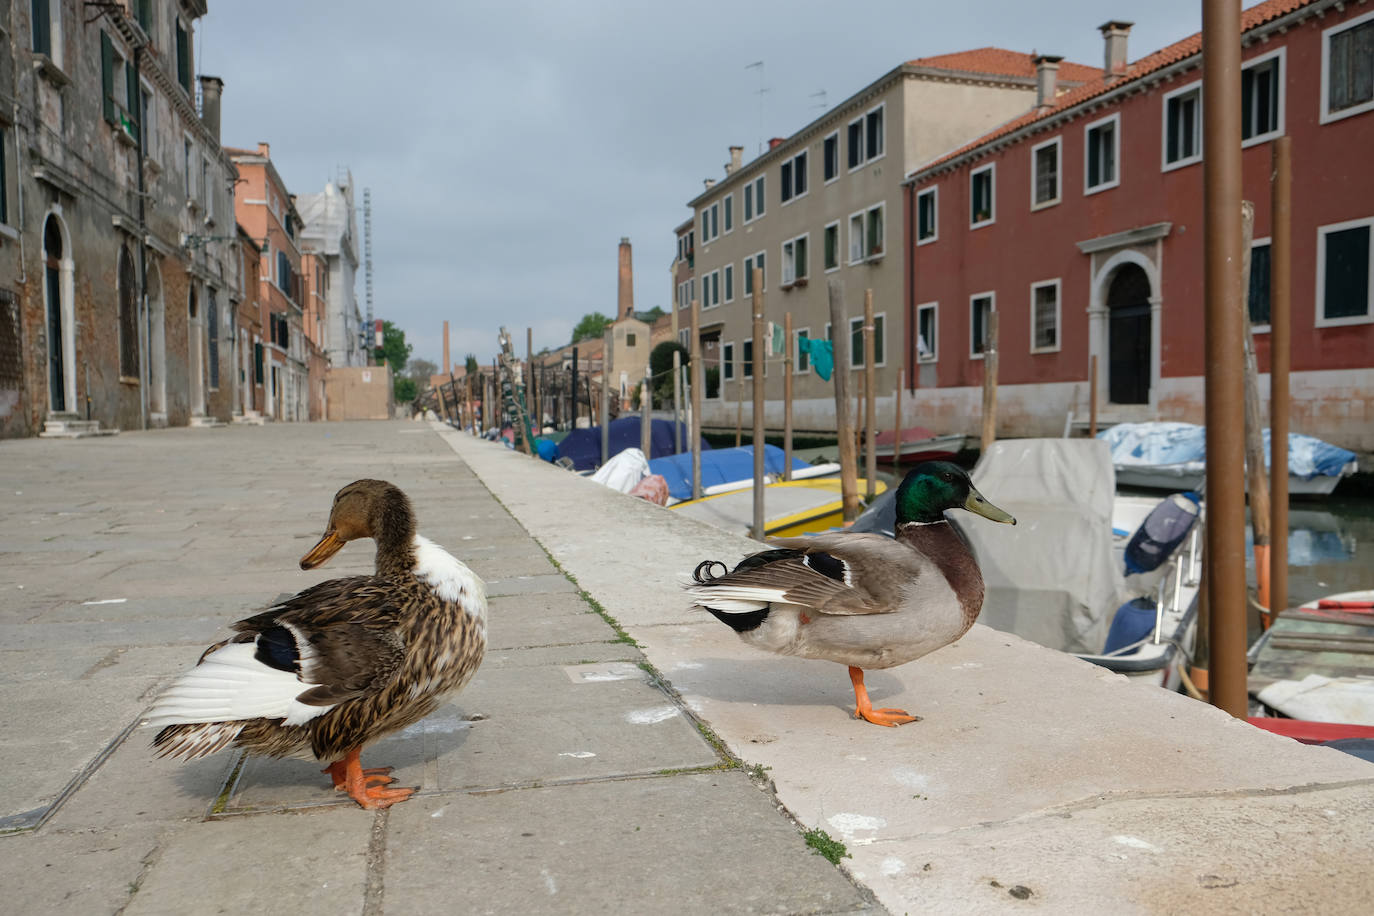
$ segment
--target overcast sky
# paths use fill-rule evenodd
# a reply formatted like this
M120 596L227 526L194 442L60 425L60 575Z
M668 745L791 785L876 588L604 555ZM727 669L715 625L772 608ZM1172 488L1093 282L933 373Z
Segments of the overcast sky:
M904 60L986 46L1064 55L1068 60L1102 66L1102 38L1096 27L1111 18L1136 22L1128 44L1131 61L1200 29L1200 0L905 0L668 3L591 0L541 3L507 0L420 3L413 0L213 0L197 31L199 72L224 78L222 142L243 148L270 141L274 163L293 193L316 193L344 167L373 195L374 313L403 327L417 357L441 361L442 321L450 320L453 360L470 351L485 361L495 353L498 326L510 326L523 353L524 327L533 327L535 348L565 344L576 321L589 311L615 315L617 244L623 235L634 243L635 307L669 306L674 234L706 177L721 177L730 144L743 144L749 160L768 136L788 136ZM365 310L361 268L356 293Z

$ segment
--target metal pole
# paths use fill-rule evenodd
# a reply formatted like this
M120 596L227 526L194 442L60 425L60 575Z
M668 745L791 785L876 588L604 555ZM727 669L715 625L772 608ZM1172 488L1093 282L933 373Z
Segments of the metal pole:
M1089 418L1089 438L1096 438L1097 434L1098 381L1098 355L1091 355L1090 366Z
M1271 397L1270 416L1271 438L1271 532L1270 575L1271 613L1269 621L1288 606L1288 441L1290 402L1291 323L1290 306L1291 256L1291 138L1284 136L1274 141L1271 222L1270 334L1271 354Z
M1207 467L1207 582L1210 613L1210 699L1213 704L1237 717L1246 716L1246 598L1244 536L1243 354L1239 311L1241 248L1240 0L1204 0L1202 42L1204 128L1204 194L1205 404Z
M579 358L579 348L574 346L572 352L571 383L571 419L569 428L575 430L578 413L578 401L577 396L578 380Z
M876 426L875 369L874 365L875 355L873 295L872 289L865 289L863 342L865 365L864 371L865 393L864 411L866 459L865 463L866 485L866 499L869 503L874 499L876 486L876 455L875 442Z
M828 282L828 295L833 340L837 342L833 349L834 361L833 378L839 455L841 467L841 482L843 518L846 522L851 521L858 515L858 502L855 447L849 416L847 385L850 368L848 328L842 290L839 280L832 277Z
M681 385L681 353L675 348L673 354L673 419L675 450L675 454L679 454L683 451L682 432L682 426L680 420L682 386Z
M704 369L701 363L701 352L699 332L699 304L697 300L691 302L690 323L690 357L689 368L691 375L689 391L691 410L690 446L692 457L692 499L701 498L701 412Z
M792 314L789 310L784 317L784 359L783 363L784 379L784 463L783 480L788 481L792 480L793 408L793 361L795 344L793 338Z
M987 338L984 354L984 369L982 415L981 450L985 454L996 439L996 405L998 374L998 317L996 311L990 311L987 320Z
M764 340L763 269L755 267L753 271L753 286L752 309L753 314L752 349L753 404L752 409L753 479L753 537L758 540L765 539L764 500L765 473L764 412L766 386L764 382L764 373L766 365L764 358Z
M897 367L894 418L893 467L894 474L900 478L902 438L902 396L905 368L906 348L902 346L899 350L899 362Z
M608 328L603 337L603 349L600 393L601 457L600 463L603 467L610 457L609 450L609 393L611 362L611 353L613 342L613 332Z
M651 450L652 374L650 365L646 363L640 399L641 433L641 447L646 459L652 457Z

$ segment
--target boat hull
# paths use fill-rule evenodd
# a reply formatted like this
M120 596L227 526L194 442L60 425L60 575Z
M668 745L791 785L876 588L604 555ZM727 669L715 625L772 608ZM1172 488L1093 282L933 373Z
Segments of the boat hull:
M1116 465L1116 480L1118 484L1133 487L1172 491L1191 490L1202 491L1206 473L1188 465L1164 465L1156 466ZM1332 476L1320 475L1310 478L1289 476L1289 495L1330 495L1341 478Z

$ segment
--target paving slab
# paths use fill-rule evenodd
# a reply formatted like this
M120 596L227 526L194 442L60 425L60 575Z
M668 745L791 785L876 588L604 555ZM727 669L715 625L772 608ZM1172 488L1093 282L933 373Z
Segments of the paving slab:
M137 824L109 830L52 833L0 840L0 883L15 913L74 915L120 913L160 848L163 828Z

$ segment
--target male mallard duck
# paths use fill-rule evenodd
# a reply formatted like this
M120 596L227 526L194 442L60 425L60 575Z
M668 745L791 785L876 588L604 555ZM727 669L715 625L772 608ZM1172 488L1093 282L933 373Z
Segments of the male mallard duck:
M979 567L965 540L947 521L944 511L960 507L995 521L1014 524L1016 519L987 501L975 488L964 469L948 462L925 462L907 474L896 492L896 539L870 533L846 532L770 540L774 548L744 558L731 572L717 560L699 564L687 590L697 604L734 629L746 644L779 654L829 660L848 665L856 700L855 715L875 724L893 726L918 720L902 709L873 709L864 684L863 668L887 668L909 662L957 640L972 626L981 609L985 591Z
M162 755L194 759L231 745L262 755L312 757L327 763L336 790L344 789L363 808L383 808L410 797L414 788L388 788L390 767L362 769L360 748L431 714L445 695L468 683L483 658L486 641L486 600L484 583L461 562L417 532L410 501L400 489L385 481L362 479L337 492L323 538L299 561L304 570L322 565L350 540L371 537L376 543L376 574L333 579L320 583L266 611L233 624L238 634L215 644L157 700L149 715L151 724L164 726L152 742Z

